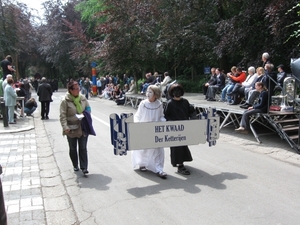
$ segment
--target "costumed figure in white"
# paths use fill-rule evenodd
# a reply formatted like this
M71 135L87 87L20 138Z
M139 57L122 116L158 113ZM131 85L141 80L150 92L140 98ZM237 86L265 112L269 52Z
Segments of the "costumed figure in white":
M134 123L143 122L152 122L167 121L164 117L163 110L163 104L158 100L161 96L161 92L160 88L155 85L150 85L147 89L146 95L147 99L143 100L139 105L138 109L134 117ZM132 161L133 167L139 166L139 169L144 172L149 170L155 173L163 179L166 179L167 175L163 170L164 164L164 148L151 148L153 149L133 150L132 153Z

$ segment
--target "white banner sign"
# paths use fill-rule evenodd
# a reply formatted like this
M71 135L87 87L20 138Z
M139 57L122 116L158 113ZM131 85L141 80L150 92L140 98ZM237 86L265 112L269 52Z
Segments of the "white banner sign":
M214 109L210 109L207 113L203 113L199 116L199 120L193 120L173 121L161 122L133 123L133 114L123 114L119 115L115 114L110 114L111 136L111 142L114 147L114 153L117 155L124 155L129 150L135 150L151 148L166 147L189 145L197 145L201 143L203 144L207 141L210 146L216 144L216 140L219 136L219 119Z
M195 145L206 142L206 135L207 120L186 120L184 121L172 121L164 122L142 123L129 123L127 126L127 140L129 141L128 148L131 150L150 148L167 147L176 146L191 145Z

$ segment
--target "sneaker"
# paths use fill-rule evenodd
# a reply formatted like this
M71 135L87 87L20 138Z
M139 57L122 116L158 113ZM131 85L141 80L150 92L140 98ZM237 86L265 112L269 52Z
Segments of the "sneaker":
M49 120L49 117L47 115L45 119L48 120Z
M183 165L182 167L178 167L178 171L177 172L184 175L190 175L190 173Z
M79 168L78 167L74 167L74 171L79 171Z

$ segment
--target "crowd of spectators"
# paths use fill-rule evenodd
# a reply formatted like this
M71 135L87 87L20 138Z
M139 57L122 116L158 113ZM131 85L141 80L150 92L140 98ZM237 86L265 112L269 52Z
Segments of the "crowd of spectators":
M31 94L35 91L38 95L39 86L43 83L47 83L51 92L51 93L58 90L58 82L44 78L42 83L42 79L36 78L25 77L18 80L14 79L12 74L7 74L4 80L2 78L0 81L0 95L5 101L6 107L11 107L9 111L8 119L10 124L16 123L16 116L15 112L19 110L19 116L21 117L28 116L32 116L33 112L37 109L37 103L34 97L33 99ZM21 97L25 100L17 100L17 97ZM22 101L24 101L24 108L22 102ZM5 96L7 92L9 95ZM9 83L9 87L7 86Z
M125 102L125 94L130 95L138 94L145 95L147 89L149 85L155 85L159 87L163 93L167 86L172 80L166 71L162 76L156 72L154 74L150 73L146 73L144 81L138 85L137 81L135 81L133 77L125 74L122 76L117 76L107 75L104 77L98 77L96 81L97 93L97 97L101 98L115 101L118 105L123 105ZM94 92L93 94L91 88L93 86L92 81L87 78L81 77L78 81L81 91L82 95L83 93L88 99L89 95L94 96Z
M274 66L270 61L270 57L268 53L263 53L262 58L262 66L257 68L250 66L245 72L241 67L237 66L233 66L230 71L226 75L218 68L212 68L210 78L203 86L203 93L207 101L220 101L226 103L230 105L237 105L241 103L241 108L247 108L253 105L257 99L259 94L255 89L255 84L258 82L262 82L269 92L269 96L273 96L275 92L280 93L283 88L283 82L287 75L284 69L284 65L281 64L277 66L278 73L275 71ZM221 93L220 99L215 98L217 92Z
M246 72L240 66L233 66L230 71L226 75L218 68L212 68L210 78L203 86L203 93L207 101L218 101L223 102L229 105L236 105L240 104L239 108L245 109L240 127L235 131L248 132L249 126L249 116L255 113L266 113L271 103L271 98L276 92L282 95L283 86L284 80L287 76L283 63L277 66L277 72L275 71L274 64L271 62L269 53L262 53L262 66L257 68L250 66ZM216 99L216 92L220 92L221 96L220 99Z

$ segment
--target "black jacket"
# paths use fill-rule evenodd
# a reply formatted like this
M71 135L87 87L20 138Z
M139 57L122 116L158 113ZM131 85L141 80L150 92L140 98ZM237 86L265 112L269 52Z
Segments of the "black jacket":
M40 102L47 101L51 101L52 103L52 98L51 98L53 91L52 93L52 89L51 86L47 83L45 82L40 84L37 91L37 95L39 96L39 100Z
M258 103L253 106L254 109L259 109L263 112L261 113L266 113L269 105L268 104L268 91L265 90L260 93Z

